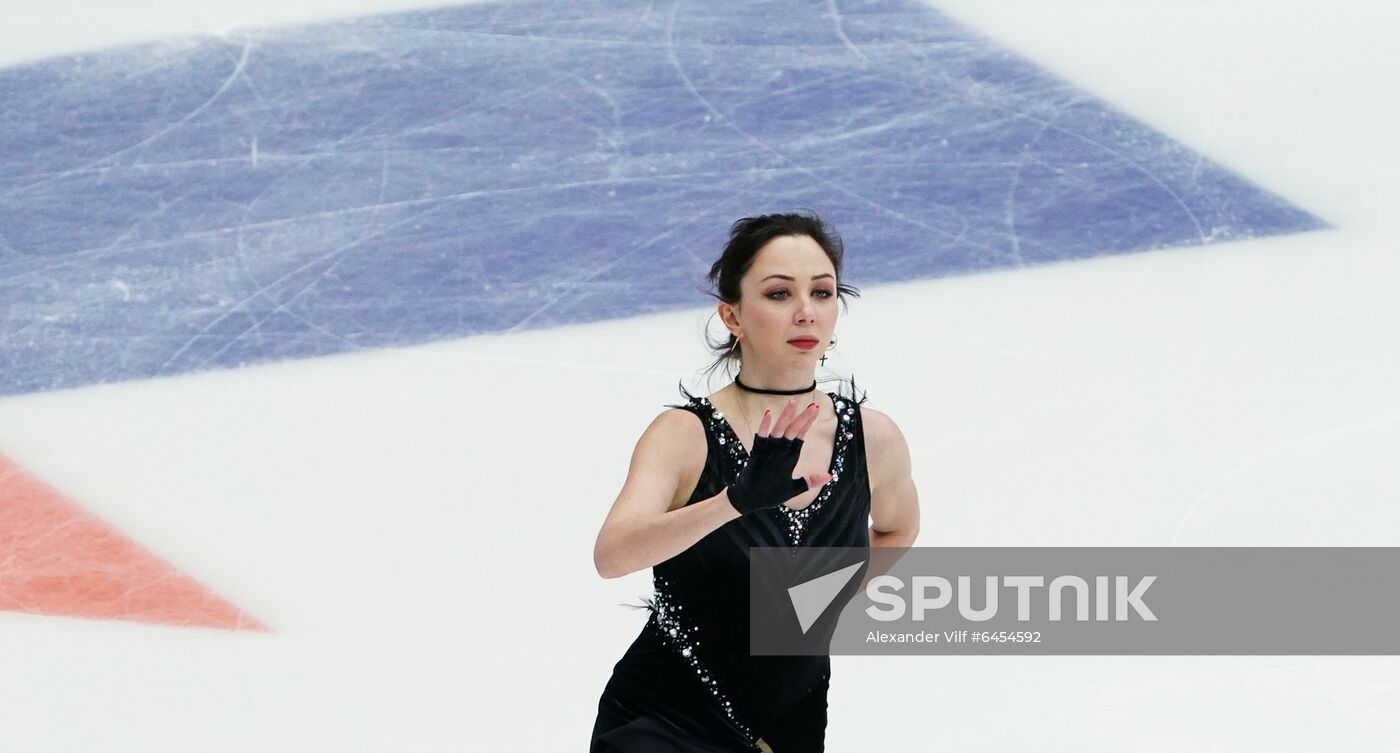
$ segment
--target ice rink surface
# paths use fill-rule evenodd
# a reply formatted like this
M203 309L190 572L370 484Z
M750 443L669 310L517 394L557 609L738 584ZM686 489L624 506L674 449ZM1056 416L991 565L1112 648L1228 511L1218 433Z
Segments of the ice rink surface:
M604 581L592 570L592 545L639 433L684 380L704 395L702 335L714 308L698 287L734 218L811 207L833 222L847 242L846 280L864 293L840 319L829 374L852 375L909 439L923 514L920 546L1400 546L1400 306L1396 306L1400 59L1392 51L1400 10L1377 2L497 2L444 6L306 1L98 6L52 1L0 29L0 698L6 749L29 751L582 750L606 676L645 618L619 605L651 591L647 572ZM1391 751L1400 746L1400 661L1393 657L838 657L834 658L828 750Z

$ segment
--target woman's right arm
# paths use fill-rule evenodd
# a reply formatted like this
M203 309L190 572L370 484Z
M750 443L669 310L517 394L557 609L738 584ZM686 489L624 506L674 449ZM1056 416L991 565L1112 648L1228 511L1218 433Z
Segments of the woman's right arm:
M646 429L634 448L627 479L604 522L595 543L594 562L598 573L605 578L620 577L670 559L741 513L727 499L727 487L713 497L667 512L676 496L687 462L704 462L707 451L705 434L695 415L683 409L670 409L658 415Z

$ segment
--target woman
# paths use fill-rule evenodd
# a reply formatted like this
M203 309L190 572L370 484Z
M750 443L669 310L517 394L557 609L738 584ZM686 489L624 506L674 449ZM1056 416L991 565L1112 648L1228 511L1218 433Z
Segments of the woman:
M648 601L649 620L617 665L601 697L590 753L771 751L775 753L816 753L824 750L830 659L825 656L750 656L748 649L748 548L752 546L912 546L920 519L907 446L895 423L854 396L816 390L815 368L836 326L838 297L859 292L839 282L843 255L840 238L816 216L792 214L744 218L733 225L728 244L708 275L718 294L718 314L731 333L712 369L731 361L740 363L733 383L703 399L681 389L687 400L658 415L636 443L627 480L598 534L594 556L599 574L610 579L652 566L655 596Z

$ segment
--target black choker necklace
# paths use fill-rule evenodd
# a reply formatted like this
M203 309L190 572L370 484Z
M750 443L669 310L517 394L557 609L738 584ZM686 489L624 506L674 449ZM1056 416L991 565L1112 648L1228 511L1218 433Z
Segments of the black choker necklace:
M736 374L734 381L735 385L746 391L764 394L779 395L794 395L803 394L811 391L816 388L816 380L814 380L811 387L793 390L778 390L762 389L750 387L742 383Z

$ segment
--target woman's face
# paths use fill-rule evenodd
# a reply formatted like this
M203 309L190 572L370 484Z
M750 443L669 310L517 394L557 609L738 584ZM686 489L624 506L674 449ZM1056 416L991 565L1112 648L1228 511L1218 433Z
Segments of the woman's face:
M737 313L737 322L742 333L742 347L745 357L756 357L767 363L795 365L812 362L823 354L834 330L838 313L837 284L832 263L820 245L808 235L776 237L760 249L748 271L740 281L741 297ZM798 337L815 338L815 346L804 349L789 341Z

